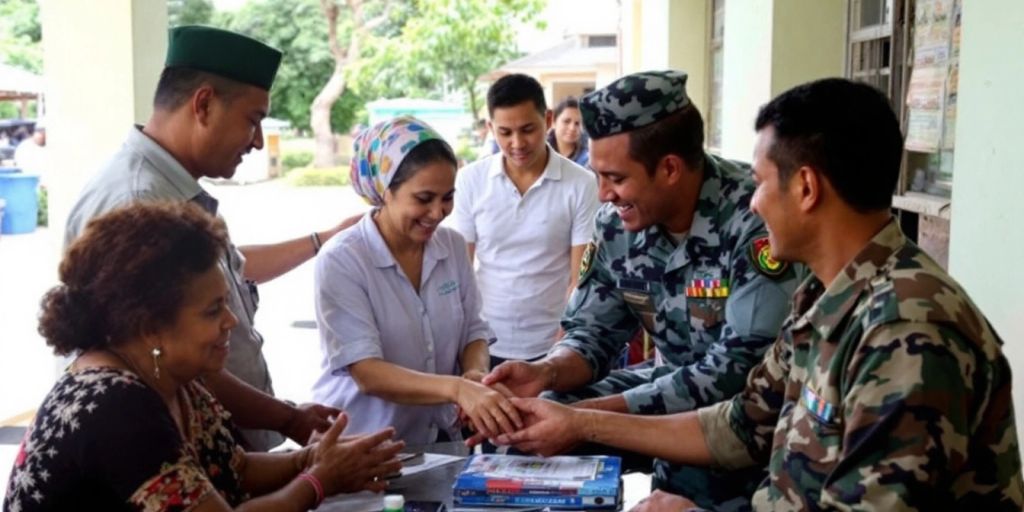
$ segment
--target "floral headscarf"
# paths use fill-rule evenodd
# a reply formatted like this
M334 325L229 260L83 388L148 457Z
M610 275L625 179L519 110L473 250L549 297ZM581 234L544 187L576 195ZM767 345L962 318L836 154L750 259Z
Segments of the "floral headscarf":
M402 161L420 143L434 139L443 140L439 133L422 121L410 116L403 116L379 123L361 132L354 140L351 164L351 182L356 192L373 206L383 206L383 196Z

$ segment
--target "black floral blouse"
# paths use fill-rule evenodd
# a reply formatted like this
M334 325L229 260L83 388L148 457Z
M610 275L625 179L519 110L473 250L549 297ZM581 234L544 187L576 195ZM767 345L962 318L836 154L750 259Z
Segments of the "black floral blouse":
M155 391L143 383L134 373L114 368L94 368L63 375L46 397L24 439L15 461L8 485L3 509L12 512L52 510L91 510L190 511L210 492L219 492L232 507L249 498L241 488L239 470L245 454L236 441L238 434L227 412L200 383L194 381L184 387L182 396L188 424L184 441L166 405Z

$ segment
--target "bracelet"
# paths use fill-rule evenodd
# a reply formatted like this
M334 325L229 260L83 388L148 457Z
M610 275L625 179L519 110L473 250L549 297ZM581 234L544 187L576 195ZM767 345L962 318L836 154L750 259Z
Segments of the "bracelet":
M297 477L297 479L306 481L310 483L314 489L315 495L316 495L314 504L311 508L317 508L324 501L324 490L322 484L318 478L309 471L301 472Z
M314 250L314 255L318 254L318 253L322 246L322 243L319 236L317 232L314 232L310 235Z

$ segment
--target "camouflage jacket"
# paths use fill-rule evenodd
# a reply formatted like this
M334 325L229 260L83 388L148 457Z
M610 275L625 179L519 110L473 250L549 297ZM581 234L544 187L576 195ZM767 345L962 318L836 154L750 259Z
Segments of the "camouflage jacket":
M754 251L767 238L762 221L748 209L753 188L749 167L708 155L696 212L688 236L678 245L656 225L634 234L625 230L613 205L604 205L597 215L595 239L581 268L583 274L562 319L565 336L555 347L566 347L580 354L593 368L595 381L604 378L639 325L648 332L665 364L644 375L644 383L623 393L631 413L654 414L690 410L728 398L742 389L748 371L761 360L789 310L789 298L799 282L792 267L780 264L771 268L758 266Z
M895 222L889 222L826 289L813 276L803 283L794 298L793 312L764 361L750 373L745 390L731 400L699 411L702 428L715 460L726 468L767 463L770 474L753 497L754 510L1021 510L1024 506L1020 458L1012 406L1010 368L1000 349L1001 341L963 290L936 263L905 238Z

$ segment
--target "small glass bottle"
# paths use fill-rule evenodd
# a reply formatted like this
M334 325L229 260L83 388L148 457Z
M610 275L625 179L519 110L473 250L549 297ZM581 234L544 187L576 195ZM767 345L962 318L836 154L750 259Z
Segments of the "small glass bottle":
M403 512L404 508L404 496L397 494L389 494L384 497L384 505L383 512Z

